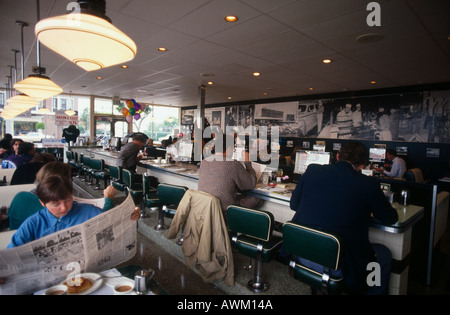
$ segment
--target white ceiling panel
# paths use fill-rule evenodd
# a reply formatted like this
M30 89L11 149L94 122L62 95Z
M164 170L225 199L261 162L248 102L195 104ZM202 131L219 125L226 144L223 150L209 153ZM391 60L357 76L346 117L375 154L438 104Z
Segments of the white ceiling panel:
M118 66L88 73L41 45L41 64L54 82L63 87L65 93L128 97L139 97L138 101L179 106L193 106L199 102L198 88L211 80L214 84L206 89L206 102L215 104L256 99L338 92L345 90L361 90L408 85L450 82L450 0L387 0L377 1L381 7L381 27L369 27L366 22L368 1L354 0L113 0L106 0L106 15L112 19L113 24L132 38L138 46L138 53L125 70ZM8 65L14 65L14 54L11 49L21 49L19 20L30 23L24 30L24 72L26 77L36 63L36 41L33 30L37 19L36 0L0 0L0 82L0 88L7 88L10 72ZM41 18L64 14L69 1L40 0ZM369 33L381 34L382 40L375 42L358 42L356 37ZM225 23L224 17L230 14L238 15L238 23ZM16 56L19 79L21 75L20 56ZM321 62L325 58L331 58L334 62L326 66ZM258 79L251 75L257 70L263 74ZM157 51L158 47L165 47L169 50L164 53Z

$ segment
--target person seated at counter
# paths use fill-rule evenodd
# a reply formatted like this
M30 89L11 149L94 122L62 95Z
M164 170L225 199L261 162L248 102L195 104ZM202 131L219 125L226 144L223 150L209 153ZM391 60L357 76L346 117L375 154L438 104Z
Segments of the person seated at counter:
M101 209L93 205L75 202L72 195L73 187L71 179L66 176L53 175L51 176L46 176L38 185L36 189L36 193L43 208L25 220L20 226L12 238L8 248L17 247L41 238L64 229L80 224L102 213ZM137 221L140 217L139 207L136 207L130 218L132 220Z
M144 154L148 156L155 157L157 156L156 149L156 148L154 145L154 141L152 138L148 138L150 139L147 139L144 149Z
M368 164L368 151L361 142L347 142L341 149L337 163L326 165L311 164L300 178L290 200L290 208L296 212L292 219L293 222L316 228L339 235L343 242L343 250L340 268L330 276L343 276L348 292L358 294L387 294L391 265L391 251L382 244L371 244L368 239L371 214L383 224L394 224L398 219L398 214L388 201L380 187L379 181L375 178L363 175L360 171ZM366 280L372 269L367 267L370 262L377 262L381 270L381 285L369 287ZM306 260L298 258L299 262L321 273L322 267Z
M5 169L7 169L16 168L25 163L28 163L34 156L37 152L36 151L33 143L27 142L19 142L19 144L17 148L17 153L14 155L9 155L7 158L2 160L1 167ZM14 150L16 145L17 141L16 141L13 146Z
M377 168L376 171L388 177L390 177L403 178L405 173L407 170L407 168L405 160L397 156L397 155L396 151L392 149L388 149L386 152L386 157L392 164L390 168L390 171L385 170L382 168Z
M11 203L8 214L9 218L10 228L12 230L18 229L23 222L29 217L43 208L36 193L36 187L32 191L21 191L15 195ZM56 175L71 179L71 175L72 169L70 165L66 163L55 161L51 161L44 164L37 173L35 183L37 184L43 181L45 177ZM113 186L107 186L103 192L105 200L102 211L104 212L113 208L114 207L114 203L113 199L117 191Z
M12 151L12 147L11 143L12 139L13 139L11 134L7 133L1 141L0 139L0 159L3 159L7 157Z
M202 160L200 165L198 187L199 190L210 194L220 199L223 213L225 213L229 205L234 204L249 208L256 208L260 206L262 200L244 193L238 195L238 191L242 192L253 189L256 185L257 181L256 173L249 159L249 153L245 151L245 159L244 166L240 161L231 159L234 148L234 138L228 135L223 135L222 140L222 148L215 144L215 150L214 154ZM216 144L221 142L216 139Z
M132 141L124 145L119 152L117 160L117 166L121 167L135 173L138 162L143 158L139 155L139 151L143 148L145 143L148 138L141 134L137 134L133 136Z

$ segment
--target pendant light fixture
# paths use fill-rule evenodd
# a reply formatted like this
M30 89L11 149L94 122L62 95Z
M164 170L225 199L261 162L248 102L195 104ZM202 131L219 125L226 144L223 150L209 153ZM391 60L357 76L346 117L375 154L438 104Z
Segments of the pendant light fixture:
M105 14L105 10L106 4L105 0L78 0L78 7L71 13L64 15L47 18L40 21L36 24L35 33L39 41L49 48L87 71L91 71L123 63L133 59L137 52L137 47L133 40L113 25L110 20Z
M16 83L14 86L15 89L34 98L38 100L43 100L57 95L62 93L63 89L57 84L50 80L50 78L43 75L46 73L46 69L40 66L40 45L39 40L36 41L37 51L37 66L33 68L33 74L29 75L29 77L21 81ZM40 11L39 0L37 0L37 20L39 24L40 18Z
M7 104L4 109L2 113L2 117L6 118L6 119L15 117L29 110L30 109L39 105L38 101L22 93L23 94L18 94L7 99ZM16 21L16 25L17 24L21 26L21 44L22 48L21 53L21 68L22 80L24 75L24 63L23 32L23 28L28 26L28 23L20 21Z

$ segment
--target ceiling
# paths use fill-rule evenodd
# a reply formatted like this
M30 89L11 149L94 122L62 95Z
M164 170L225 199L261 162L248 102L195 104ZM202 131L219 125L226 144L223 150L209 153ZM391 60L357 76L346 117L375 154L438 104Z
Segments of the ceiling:
M381 14L381 26L368 27L366 20L370 13L365 6L371 1L353 0L114 0L106 0L106 13L114 25L131 37L138 46L137 57L128 63L128 70L115 66L88 73L42 45L40 49L41 66L46 68L48 76L67 93L127 98L133 98L140 102L178 106L193 106L200 102L199 87L212 80L214 85L206 87L205 104L215 104L291 96L374 89L450 81L450 0L380 0ZM15 63L13 48L21 51L19 20L30 23L24 30L24 77L32 73L32 66L36 65L36 40L33 30L37 20L36 0L0 0L0 88L6 88L11 65ZM66 6L70 1L40 0L40 19L66 13ZM382 40L365 42L357 41L358 36L371 33L382 34ZM224 17L231 14L240 18L236 23L225 22ZM18 80L21 80L20 52L17 56ZM164 53L158 51L157 47L165 47L169 50ZM332 59L331 65L321 62L326 58ZM256 71L262 73L258 78L251 74Z

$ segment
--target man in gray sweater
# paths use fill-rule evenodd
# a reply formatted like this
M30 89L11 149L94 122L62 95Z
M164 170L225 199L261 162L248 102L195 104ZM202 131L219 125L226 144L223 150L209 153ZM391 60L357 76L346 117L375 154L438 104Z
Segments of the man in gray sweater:
M244 165L239 161L231 160L234 147L234 138L224 135L222 148L216 146L215 154L204 159L201 163L199 171L199 177L198 188L199 190L210 194L220 199L223 212L226 212L227 207L232 204L238 205L249 208L258 208L261 204L263 200L244 194L238 195L238 192L242 192L253 189L256 185L257 181L256 173L251 164L248 152L245 152L245 160Z
M137 164L142 157L138 155L140 150L143 148L145 143L147 139L141 134L136 134L138 135L134 135L131 142L129 142L122 147L119 153L117 160L117 165L132 172L136 171Z

